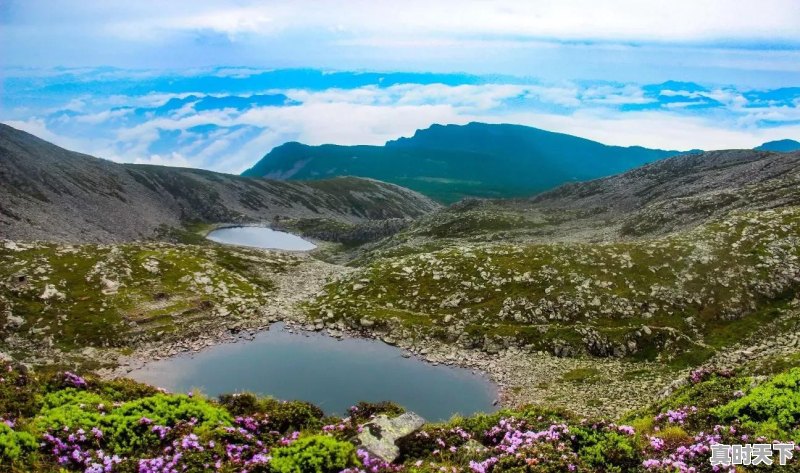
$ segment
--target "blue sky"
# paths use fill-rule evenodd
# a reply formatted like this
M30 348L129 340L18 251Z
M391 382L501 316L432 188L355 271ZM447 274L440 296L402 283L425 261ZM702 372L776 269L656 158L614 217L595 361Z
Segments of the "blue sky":
M635 144L672 149L752 147L771 139L800 137L800 2L793 0L738 0L490 1L251 1L85 2L58 0L0 1L0 120L72 149L120 161L172 164L239 173L276 145L291 139L311 143L378 144L434 123L514 122L575 134L612 144Z

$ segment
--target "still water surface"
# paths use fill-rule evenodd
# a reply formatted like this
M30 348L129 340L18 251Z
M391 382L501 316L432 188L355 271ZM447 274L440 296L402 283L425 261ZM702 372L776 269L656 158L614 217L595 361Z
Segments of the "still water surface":
M274 230L264 227L245 226L243 227L233 227L217 229L210 232L206 237L210 240L221 243L262 248L299 251L308 251L317 247L313 244L294 234Z
M199 388L208 395L214 396L224 393L249 391L282 399L299 399L312 402L330 414L343 414L348 407L361 400L372 401L392 400L432 421L446 420L456 413L467 415L477 412L490 412L496 409L491 405L497 396L496 387L482 376L465 369L431 364L415 358L404 358L401 350L378 341L355 339L338 340L321 334L289 333L282 324L274 324L270 330L259 334L252 340L215 346L193 355L184 355L150 363L128 375L132 378L178 392Z

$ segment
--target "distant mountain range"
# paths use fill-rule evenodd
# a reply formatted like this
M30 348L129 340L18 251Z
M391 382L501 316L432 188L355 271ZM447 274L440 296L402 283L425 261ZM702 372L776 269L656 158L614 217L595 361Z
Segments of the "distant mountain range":
M787 152L800 151L800 142L794 140L788 139L782 139L784 140L779 140L767 142L758 147L754 148L755 150L766 151Z
M450 203L467 196L497 198L528 196L570 182L588 180L623 172L634 167L682 153L674 150L649 149L637 146L629 147L611 146L579 137L519 125L470 123L466 125L435 125L415 133L413 137L389 141L383 146L347 146L331 145L311 146L293 142L276 147L242 175L288 180L313 180L347 175L373 178L407 187L441 202Z

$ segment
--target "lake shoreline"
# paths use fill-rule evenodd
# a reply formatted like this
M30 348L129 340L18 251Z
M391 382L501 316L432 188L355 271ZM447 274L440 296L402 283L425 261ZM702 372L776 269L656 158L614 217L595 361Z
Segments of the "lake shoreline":
M319 406L331 414L343 415L349 407L362 400L373 402L394 401L430 420L442 421L457 413L468 415L479 412L492 412L498 408L498 387L484 372L453 365L431 363L402 349L374 339L345 335L334 337L322 331L309 330L305 325L274 322L265 330L245 335L232 342L225 342L193 352L185 352L160 360L150 361L126 374L133 379L179 392L200 388L200 392L213 397L222 393L247 391L282 399L302 399Z
M564 358L541 352L531 352L515 347L504 347L492 354L447 344L431 338L413 340L394 337L373 327L350 327L342 321L314 321L299 307L302 302L310 300L330 281L354 270L348 267L322 262L305 253L297 253L302 262L287 271L273 274L275 289L269 293L269 302L247 317L240 319L225 317L212 321L199 332L185 333L176 338L152 340L139 344L130 352L124 354L117 350L99 350L93 358L109 367L98 371L103 377L119 377L150 362L181 354L194 353L216 345L250 340L276 322L284 322L293 329L324 333L336 338L351 337L388 342L429 363L461 367L480 372L498 388L498 406L512 408L528 404L540 404L565 408L582 415L611 417L644 406L682 374L666 371L657 364L634 364L616 359ZM573 380L575 374L588 370L602 375L585 380Z
M295 253L303 253L311 251L317 248L317 244L293 233L277 230L265 225L240 225L219 226L204 233L204 237L208 240L219 244L240 246L275 251L283 251Z

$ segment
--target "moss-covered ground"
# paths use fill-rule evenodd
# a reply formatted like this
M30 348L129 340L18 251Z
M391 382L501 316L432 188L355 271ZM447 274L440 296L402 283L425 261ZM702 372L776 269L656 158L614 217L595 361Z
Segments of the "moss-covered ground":
M793 207L777 210L744 212L666 237L625 242L601 243L520 244L464 242L433 251L379 258L331 285L308 309L313 317L344 320L355 328L367 325L375 330L398 331L417 337L434 337L469 347L486 348L501 339L514 345L564 354L586 353L599 356L623 356L635 359L668 361L678 366L693 366L745 336L772 325L800 287L800 209Z
M12 336L33 346L54 347L63 351L80 350L89 347L130 347L143 340L172 336L183 337L203 328L204 323L247 318L268 302L273 289L272 277L299 263L297 258L290 255L217 245L189 245L151 242L111 245L64 245L41 243L22 244L7 242L0 248L0 335L0 339Z

